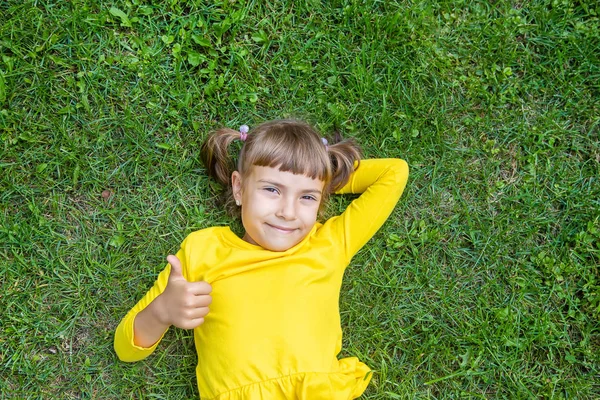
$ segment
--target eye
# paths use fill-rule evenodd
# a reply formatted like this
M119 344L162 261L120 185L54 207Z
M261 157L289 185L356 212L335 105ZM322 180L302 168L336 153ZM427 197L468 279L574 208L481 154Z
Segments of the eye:
M317 198L315 196L309 195L304 195L306 196L302 196L302 199L314 201L317 201Z
M262 189L270 193L279 193L279 190L277 188L271 187L266 187Z

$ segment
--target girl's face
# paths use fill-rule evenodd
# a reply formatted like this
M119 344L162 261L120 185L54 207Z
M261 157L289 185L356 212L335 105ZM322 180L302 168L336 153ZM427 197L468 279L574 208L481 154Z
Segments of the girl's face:
M233 194L237 202L241 203L242 222L246 232L243 239L248 242L272 251L285 251L300 242L311 230L316 222L318 212L324 186L324 182L304 175L297 175L290 172L284 172L272 167L252 166L247 176L242 177L236 170L232 175Z

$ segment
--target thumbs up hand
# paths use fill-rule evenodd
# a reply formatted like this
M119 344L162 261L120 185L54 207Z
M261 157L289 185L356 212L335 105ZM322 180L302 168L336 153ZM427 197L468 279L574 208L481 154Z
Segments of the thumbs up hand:
M211 293L212 287L206 281L192 282L188 282L182 274L182 269L180 260L175 255L168 255L167 260L171 267L170 273L165 291L156 299L160 299L160 316L161 322L167 325L173 325L183 329L192 329L197 327L204 322L204 318L209 312L209 306L212 301Z

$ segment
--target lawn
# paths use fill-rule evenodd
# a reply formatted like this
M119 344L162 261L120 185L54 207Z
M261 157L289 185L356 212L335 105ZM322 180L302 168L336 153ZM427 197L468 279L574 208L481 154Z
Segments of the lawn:
M287 117L307 119L327 135L337 129L361 143L366 157L399 157L407 160L412 171L404 196L383 228L353 260L344 279L340 302L344 340L341 356L357 356L375 371L364 399L526 399L600 399L600 7L595 0L475 1L279 0L269 1L58 1L4 0L0 6L0 399L190 399L198 396L194 373L196 361L191 332L172 328L154 355L133 365L120 362L112 349L113 333L120 320L151 285L166 259L189 232L211 226L236 223L217 205L218 187L207 178L199 159L199 147L207 133L220 126L256 125L268 119ZM351 199L333 196L325 213L340 213Z

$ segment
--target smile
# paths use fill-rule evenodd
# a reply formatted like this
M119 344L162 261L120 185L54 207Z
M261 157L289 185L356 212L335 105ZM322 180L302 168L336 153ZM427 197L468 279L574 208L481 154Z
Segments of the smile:
M281 233L288 234L296 230L295 228L288 228L272 225L267 223L266 225L275 230Z

